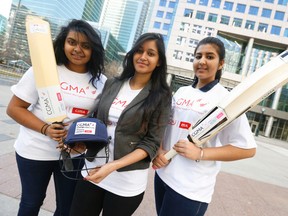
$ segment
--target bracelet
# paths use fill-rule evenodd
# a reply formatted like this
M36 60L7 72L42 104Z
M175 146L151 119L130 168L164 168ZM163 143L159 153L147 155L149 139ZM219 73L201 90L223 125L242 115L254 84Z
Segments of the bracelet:
M46 132L48 128L50 125L47 124L46 128L44 129L43 134L44 135L46 136Z
M200 163L200 159L201 161L204 155L204 151L202 147L199 147L201 151L200 152L200 158L194 161L198 163L199 161Z
M40 129L41 134L45 135L43 132L44 127L49 124L45 123L41 128L41 131Z

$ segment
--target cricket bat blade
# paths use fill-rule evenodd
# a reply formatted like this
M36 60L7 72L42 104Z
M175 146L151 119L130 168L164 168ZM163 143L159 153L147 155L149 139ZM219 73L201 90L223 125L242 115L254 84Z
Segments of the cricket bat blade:
M26 29L29 48L32 65L37 89L39 97L39 101L43 111L44 118L46 121L51 123L56 122L62 122L66 117L66 110L64 102L62 97L57 68L51 35L51 32L49 23L38 17L28 15L26 18Z

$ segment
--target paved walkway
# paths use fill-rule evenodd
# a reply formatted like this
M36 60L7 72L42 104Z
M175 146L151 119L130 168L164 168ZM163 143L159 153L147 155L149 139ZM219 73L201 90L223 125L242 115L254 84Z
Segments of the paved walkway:
M258 145L257 155L253 158L235 162L229 162L223 163L222 170L219 174L212 202L209 207L206 216L288 216L288 143L259 136L256 138ZM6 108L11 96L10 88L11 82L0 82L0 204L0 216L12 216L17 215L17 211L21 194L20 184L15 159L13 144L18 132L19 126L6 115ZM149 184L144 199L136 213L132 216L156 216L153 194L153 170L150 170ZM54 200L55 199L53 187L51 182L48 189L46 198L39 215L42 216L51 216L55 207Z

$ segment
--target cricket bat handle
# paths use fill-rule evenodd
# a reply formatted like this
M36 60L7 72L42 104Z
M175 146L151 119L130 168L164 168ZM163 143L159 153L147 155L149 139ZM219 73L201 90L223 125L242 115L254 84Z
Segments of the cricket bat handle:
M174 149L171 149L164 155L167 160L169 160L173 158L177 153Z

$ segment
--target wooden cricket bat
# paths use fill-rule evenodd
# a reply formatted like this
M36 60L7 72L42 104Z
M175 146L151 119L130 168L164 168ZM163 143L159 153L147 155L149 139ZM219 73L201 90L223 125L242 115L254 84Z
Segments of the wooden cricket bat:
M65 105L62 97L60 83L58 75L57 67L53 45L51 34L50 25L48 22L38 17L28 15L26 18L26 29L29 48L31 61L32 61L33 70L40 103L45 121L52 123L62 123L65 118L67 117ZM70 154L64 150L61 150L61 156L66 170L73 170L73 164L70 158Z
M66 117L66 111L64 102L62 97L57 68L51 35L50 26L48 22L38 17L28 15L26 18L26 28L27 36L32 64L35 78L36 86L38 92L40 104L42 108L45 121L52 123L57 122L62 122Z
M189 128L188 140L194 143L195 145L200 146L219 132L226 126L242 114L249 110L282 86L288 82L288 51L286 50L263 66L258 69L247 78L239 84L217 105L208 112ZM177 153L173 148L165 154L166 159L168 160L175 156Z

